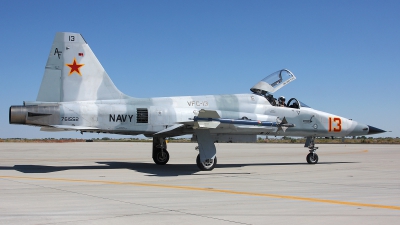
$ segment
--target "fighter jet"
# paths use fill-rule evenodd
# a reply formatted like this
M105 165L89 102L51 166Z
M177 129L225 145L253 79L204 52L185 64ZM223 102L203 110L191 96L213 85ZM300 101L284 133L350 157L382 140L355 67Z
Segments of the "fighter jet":
M332 114L316 110L294 98L287 100L283 98L276 99L272 94L296 79L291 71L283 69L269 75L251 88L251 93L243 94L191 96L148 98L136 98L125 95L117 89L81 34L66 32L61 32L56 35L49 54L42 81L36 101L24 101L22 105L9 107L9 124L21 124L41 127L41 131L72 131L136 135L142 134L153 138L152 157L156 164L165 165L170 158L165 138L193 134L193 140L197 140L199 153L195 161L200 170L213 170L217 163L215 142L227 141L232 142L244 141L256 143L257 135L286 136L306 137L305 147L310 151L305 160L310 164L315 164L319 161L314 141L316 137L339 137L375 134L386 131Z

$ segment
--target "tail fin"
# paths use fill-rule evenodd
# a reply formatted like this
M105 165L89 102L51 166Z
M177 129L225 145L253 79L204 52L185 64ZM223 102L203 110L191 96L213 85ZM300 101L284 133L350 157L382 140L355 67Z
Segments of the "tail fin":
M38 102L56 102L79 101L116 99L127 98L124 94L117 89L81 34L77 33L71 33L61 32L56 34L53 44L51 48L41 85L37 98Z

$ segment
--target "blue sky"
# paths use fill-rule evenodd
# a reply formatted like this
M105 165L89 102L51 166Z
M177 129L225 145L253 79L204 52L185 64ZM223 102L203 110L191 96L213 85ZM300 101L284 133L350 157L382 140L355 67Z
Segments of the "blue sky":
M291 70L298 79L275 94L288 98L295 97L316 109L336 114L393 132L375 136L400 137L400 128L395 124L399 119L400 106L397 102L399 96L400 46L400 1L308 1L94 1L3 1L0 10L2 19L0 41L1 78L0 89L1 98L0 109L0 138L17 137L37 138L50 137L79 137L88 138L105 136L65 132L59 133L39 132L39 128L7 124L9 105L21 105L24 100L35 100L38 92L48 55L55 33L62 31L78 32L82 34L118 88L126 94L136 97L153 97L191 95L249 93L249 89L257 82L269 74L283 68ZM112 138L120 136L105 135Z

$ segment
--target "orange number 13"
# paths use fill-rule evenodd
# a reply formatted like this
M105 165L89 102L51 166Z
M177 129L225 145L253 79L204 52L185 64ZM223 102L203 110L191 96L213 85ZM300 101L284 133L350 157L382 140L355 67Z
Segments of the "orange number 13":
M332 132L332 131L335 132L340 132L342 129L342 123L341 118L335 117L329 117L329 130L327 131ZM332 123L336 123L336 126L334 127L332 127Z

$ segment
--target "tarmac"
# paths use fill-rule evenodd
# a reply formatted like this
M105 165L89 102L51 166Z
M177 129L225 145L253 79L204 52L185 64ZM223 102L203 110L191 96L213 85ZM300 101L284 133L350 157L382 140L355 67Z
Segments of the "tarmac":
M151 157L151 143L101 143L0 143L0 224L219 224L400 224L400 145L350 144L318 144L319 163L315 165L306 164L307 149L301 144L246 144L216 143L218 164L213 171L199 171L195 163L198 152L195 151L196 143L168 143L168 149L171 158L167 165L161 166L154 164Z

